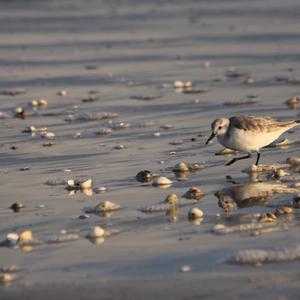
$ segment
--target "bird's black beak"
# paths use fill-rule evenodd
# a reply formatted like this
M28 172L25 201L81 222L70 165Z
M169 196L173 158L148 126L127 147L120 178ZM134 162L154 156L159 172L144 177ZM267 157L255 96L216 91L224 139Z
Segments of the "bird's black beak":
M207 145L216 135L215 133L212 133L208 139L205 144Z

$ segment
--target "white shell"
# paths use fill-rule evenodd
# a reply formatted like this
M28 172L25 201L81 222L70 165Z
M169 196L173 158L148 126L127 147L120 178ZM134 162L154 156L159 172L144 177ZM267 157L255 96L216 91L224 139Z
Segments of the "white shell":
M173 170L179 172L188 172L189 170L189 168L187 164L183 162L179 162L179 163L175 165Z
M89 238L100 238L105 236L105 230L101 227L99 226L95 226L90 232L88 235Z
M96 193L103 193L107 191L107 188L105 186L101 186L103 187L95 188L94 191Z
M191 271L191 267L189 265L185 265L181 267L180 270L180 271L184 273L189 272Z
M177 88L183 88L184 86L184 82L179 80L176 80L174 83L174 87Z
M159 132L154 132L153 135L155 137L160 137L161 135L161 133Z
M191 208L188 214L188 217L191 219L197 219L202 218L204 214L202 210L196 207L192 208Z
M15 246L17 244L19 239L19 235L17 233L13 232L9 233L6 236L6 240L10 242L9 243L12 245L10 246Z
M156 186L171 185L173 182L169 179L167 177L161 176L154 179L156 180L153 181L153 185Z
M15 109L15 113L19 114L23 112L24 111L22 107L18 107Z

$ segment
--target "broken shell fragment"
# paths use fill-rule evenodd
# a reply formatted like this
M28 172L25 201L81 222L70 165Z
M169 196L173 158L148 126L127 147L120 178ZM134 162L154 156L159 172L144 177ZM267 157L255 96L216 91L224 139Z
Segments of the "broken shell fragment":
M107 212L114 211L120 209L121 206L117 204L110 201L105 201L101 203L96 206L94 210L96 212Z
M170 186L173 182L169 179L167 177L161 176L159 177L158 177L153 181L153 185L156 186Z
M33 236L32 237L32 232L29 230L25 230L27 231L23 231L19 236L19 241L22 242L31 241Z
M142 170L144 171L141 171L137 174L135 178L136 178L136 180L143 183L149 182L154 179L154 174L150 171L146 170Z
M184 195L185 198L190 199L200 200L204 195L203 191L200 188L196 187L191 187Z
M196 207L193 208L192 207L188 213L188 218L191 220L199 219L203 217L203 215L204 215L202 210Z
M270 212L266 213L264 213L259 216L258 221L261 223L270 223L276 221L277 218L275 214Z
M164 202L167 203L172 204L176 204L178 202L178 198L176 194L170 194L165 198Z
M176 172L188 172L189 170L189 168L187 164L183 162L180 162L174 166L173 171Z

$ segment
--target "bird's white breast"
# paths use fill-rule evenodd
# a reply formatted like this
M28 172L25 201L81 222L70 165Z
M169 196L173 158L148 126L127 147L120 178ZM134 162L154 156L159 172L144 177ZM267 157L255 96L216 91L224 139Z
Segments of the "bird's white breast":
M281 134L287 130L287 128L280 128L280 130L271 132L266 132L247 130L243 130L233 127L235 128L229 128L229 134L219 135L218 140L222 145L228 148L239 151L249 152L253 151L257 151L261 148L268 145L278 138Z

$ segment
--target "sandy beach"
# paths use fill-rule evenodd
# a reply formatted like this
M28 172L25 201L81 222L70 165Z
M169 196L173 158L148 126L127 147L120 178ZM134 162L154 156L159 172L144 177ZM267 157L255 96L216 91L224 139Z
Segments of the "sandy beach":
M297 104L292 110L285 101L299 95L300 77L300 2L296 0L229 1L168 1L132 0L124 1L70 0L36 1L0 0L0 143L1 186L0 268L16 265L20 268L13 280L0 285L0 299L115 299L300 299L299 242L300 213L295 200L299 196L300 168L286 164L286 158L299 155L299 127L283 135L290 141L288 146L263 149L260 163L268 166L278 163L289 174L280 178L273 172L258 174L243 172L255 162L255 157L224 167L233 155L214 155L224 148L216 142L204 145L210 133L210 124L215 118L244 114L274 117L281 120L300 119ZM156 176L164 176L174 181L168 188L153 187L152 181L141 183L135 177L141 170L149 170ZM34 239L32 245L6 246L7 233L19 233L30 230ZM276 210L282 203L293 208L292 214L281 215L271 224L259 224L259 216ZM94 213L90 210L106 199L121 206L119 210L107 213ZM238 260L248 249L267 251L265 258L247 262ZM205 195L198 201L185 200L184 195L192 187L199 187ZM93 241L86 237L96 225L106 230L106 237ZM68 180L92 179L92 187L87 189L68 186ZM192 221L187 218L192 207L199 207L205 213L202 219ZM168 209L162 203L169 194L176 194L180 202ZM172 172L180 161L191 167L188 172ZM215 232L216 224L233 229L233 233ZM192 82L189 88L174 88L175 81ZM221 207L226 199L233 201L233 208L228 211ZM25 205L17 213L10 208L13 203ZM250 230L242 230L245 223L255 227ZM282 249L289 249L292 253L279 254Z

